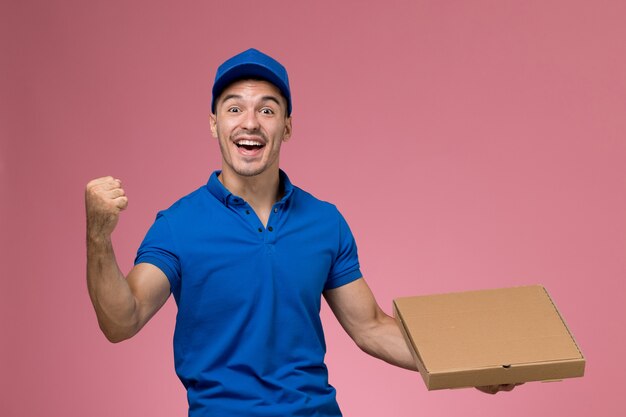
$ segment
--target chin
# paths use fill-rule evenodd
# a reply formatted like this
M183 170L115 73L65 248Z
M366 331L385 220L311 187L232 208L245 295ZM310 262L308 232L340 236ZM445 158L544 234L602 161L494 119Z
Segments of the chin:
M256 176L262 173L266 170L266 167L259 167L257 168L243 168L245 169L237 168L233 169L233 170L237 175L245 177L251 177Z

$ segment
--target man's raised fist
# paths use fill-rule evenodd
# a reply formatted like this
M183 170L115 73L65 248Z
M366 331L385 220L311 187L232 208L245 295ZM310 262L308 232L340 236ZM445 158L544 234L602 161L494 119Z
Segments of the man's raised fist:
M119 212L127 208L128 200L122 187L121 181L110 176L98 178L91 181L87 184L85 192L85 200L87 219L87 229L88 237L93 238L108 238L115 228L119 218Z

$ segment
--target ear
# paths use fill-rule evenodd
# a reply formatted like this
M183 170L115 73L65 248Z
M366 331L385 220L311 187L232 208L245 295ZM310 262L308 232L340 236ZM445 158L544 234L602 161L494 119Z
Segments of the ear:
M289 140L291 136L292 132L292 117L290 116L286 119L285 124L284 133L282 141L285 142Z
M216 116L212 111L209 115L209 120L211 132L213 137L217 139L218 138L217 131L217 123Z

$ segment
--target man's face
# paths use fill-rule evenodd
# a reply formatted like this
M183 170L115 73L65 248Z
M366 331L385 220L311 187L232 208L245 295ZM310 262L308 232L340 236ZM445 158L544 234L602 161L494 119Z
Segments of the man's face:
M229 170L238 175L247 177L258 175L270 169L278 169L279 154L282 142L287 140L291 134L291 118L286 116L287 108L286 99L282 96L279 89L269 82L254 80L242 80L232 84L225 89L217 100L215 107L215 114L210 115L210 125L213 136L219 140L222 157L222 170Z

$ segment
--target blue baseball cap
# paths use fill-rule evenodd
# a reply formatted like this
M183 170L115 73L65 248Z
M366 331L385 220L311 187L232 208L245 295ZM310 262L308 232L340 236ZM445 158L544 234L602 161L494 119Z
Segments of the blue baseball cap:
M292 107L288 75L285 67L273 58L255 49L251 48L232 57L219 66L217 70L212 90L212 97L211 110L215 114L215 102L222 92L232 83L239 80L249 78L256 78L268 81L277 87L286 99L288 108L288 116L292 111Z

